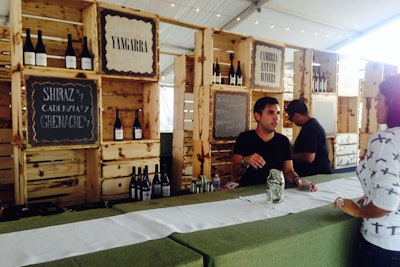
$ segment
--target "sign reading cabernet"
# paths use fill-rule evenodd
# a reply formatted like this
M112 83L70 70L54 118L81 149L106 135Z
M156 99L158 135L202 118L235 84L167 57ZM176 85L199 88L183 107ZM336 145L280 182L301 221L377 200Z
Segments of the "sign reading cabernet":
M98 138L97 115L97 86L93 80L64 79L30 76L27 80L27 90L28 130L29 142L32 146L55 145L88 144L93 144L97 142Z
M156 23L154 19L106 9L101 9L101 44L102 50L102 70L108 74L119 74L136 76L141 77L156 77L157 44Z
M251 80L252 88L265 89L276 91L282 91L282 79L284 56L284 48L282 47L258 41L254 41L253 46L254 46L253 53L253 64Z

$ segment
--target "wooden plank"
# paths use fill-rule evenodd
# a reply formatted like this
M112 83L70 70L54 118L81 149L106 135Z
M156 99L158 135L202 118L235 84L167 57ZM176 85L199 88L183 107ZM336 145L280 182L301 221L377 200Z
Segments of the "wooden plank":
M26 172L28 181L40 180L44 179L62 177L69 176L84 175L85 171L85 164L84 160L79 159L75 160L71 159L70 161L65 161L43 162L37 162L33 164L28 164Z
M47 161L52 162L56 161L71 160L71 159L76 160L84 161L85 159L85 154L84 150L80 149L74 149L66 150L68 149L64 149L62 150L48 150L42 151L32 150L28 150L26 153L26 162L29 163L35 164L37 162L43 162Z
M337 127L338 127L337 131L340 132L344 133L351 132L357 133L358 131L358 119L359 101L357 96L355 97L338 97L338 110Z
M69 177L54 179L48 179L32 181L28 182L28 198L34 198L55 195L61 195L66 194L75 193L79 192L81 194L85 194L84 186L85 180L86 180L84 176L73 176Z
M104 198L105 195L106 197L114 195L121 195L120 198L127 197L128 195L129 185L130 181L130 177L119 177L121 178L108 179L104 179L101 184L101 194Z
M11 143L13 139L12 136L12 129L0 129L0 143Z
M141 141L136 141L120 143L118 142L112 142L102 145L101 150L101 157L103 161L112 160L119 160L134 159L147 158L158 157L160 154L160 144L158 140L148 141L150 140L143 140Z
M139 159L134 161L134 162L130 160L128 161L105 162L102 167L102 178L126 177L132 175L132 167L135 166L137 172L139 167L144 168L145 165L147 165L151 181L155 171L155 166L156 164L160 165L158 156L157 158L153 158ZM160 172L160 167L159 170Z
M13 145L11 144L0 144L0 157L3 156L12 156L14 152L13 149Z
M0 157L0 169L13 169L14 167L14 159L11 157Z
M14 184L14 169L12 168L8 169L0 169L0 184ZM3 160L2 158L1 160Z

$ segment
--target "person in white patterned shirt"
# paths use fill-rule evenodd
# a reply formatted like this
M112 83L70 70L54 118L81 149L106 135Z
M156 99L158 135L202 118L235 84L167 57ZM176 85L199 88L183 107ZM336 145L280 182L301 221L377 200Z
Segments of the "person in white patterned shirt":
M394 75L387 78L380 83L375 107L378 124L387 124L387 129L374 133L369 141L366 157L358 165L356 171L365 195L356 203L352 200L338 197L333 205L347 214L361 219L361 236L355 259L355 266L400 266L400 75Z

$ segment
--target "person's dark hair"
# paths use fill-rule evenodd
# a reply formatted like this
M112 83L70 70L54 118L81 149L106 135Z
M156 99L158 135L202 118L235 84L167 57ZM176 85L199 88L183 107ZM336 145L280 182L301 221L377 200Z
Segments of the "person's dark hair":
M259 99L258 99L254 105L253 112L256 113L262 114L262 112L267 105L271 105L278 104L279 106L279 103L277 99L272 97L263 97Z
M286 111L291 118L294 114L294 113L298 113L302 115L308 115L308 109L305 103L302 101L298 99L294 100L292 100L286 108Z
M379 91L385 98L385 103L388 108L387 113L386 123L389 128L400 126L400 74L396 75L390 76L380 83L379 87Z

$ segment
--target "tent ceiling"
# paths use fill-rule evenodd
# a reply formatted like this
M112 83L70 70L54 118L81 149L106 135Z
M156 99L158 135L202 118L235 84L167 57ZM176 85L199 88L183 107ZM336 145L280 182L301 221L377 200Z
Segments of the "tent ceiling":
M101 1L158 14L163 18L170 18L194 25L223 29L245 35L255 36L264 39L282 42L289 46L307 47L324 50L335 50L357 38L395 19L400 17L400 0L338 0L334 1L324 0L303 0L299 1L289 0L184 0L103 0ZM166 74L172 70L173 54L183 54L193 51L194 45L194 34L196 30L171 24L167 22L160 22L160 71ZM241 21L236 21L239 16Z

